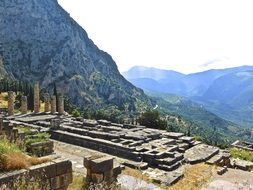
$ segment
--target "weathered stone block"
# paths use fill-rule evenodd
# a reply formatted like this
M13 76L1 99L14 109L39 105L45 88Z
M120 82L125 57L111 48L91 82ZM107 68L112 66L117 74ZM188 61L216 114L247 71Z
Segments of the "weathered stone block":
M99 183L103 182L104 178L104 175L100 173L92 173L92 177L91 175L92 179L92 182L95 183Z

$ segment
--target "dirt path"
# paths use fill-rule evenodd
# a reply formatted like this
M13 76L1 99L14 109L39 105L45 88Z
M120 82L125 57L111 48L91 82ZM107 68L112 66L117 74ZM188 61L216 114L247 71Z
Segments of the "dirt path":
M229 169L226 173L220 176L221 175L215 175L211 182L207 185L208 186L202 189L204 190L253 190L253 173L240 170L233 169Z

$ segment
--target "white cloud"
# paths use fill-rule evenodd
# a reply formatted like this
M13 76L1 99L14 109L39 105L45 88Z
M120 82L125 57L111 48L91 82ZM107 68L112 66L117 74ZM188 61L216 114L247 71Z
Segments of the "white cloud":
M186 73L194 72L204 70L208 68L221 68L242 65L253 65L253 29L252 25L253 17L253 1L249 0L152 0L71 0L59 0L59 2L71 15L88 33L91 39L102 49L111 54L119 67L120 71L124 71L135 65L151 66L160 68L177 70ZM220 60L204 68L202 65L213 60Z

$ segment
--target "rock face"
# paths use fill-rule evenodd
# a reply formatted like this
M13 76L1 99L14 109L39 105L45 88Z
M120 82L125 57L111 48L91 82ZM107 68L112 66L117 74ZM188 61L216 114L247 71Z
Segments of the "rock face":
M7 72L13 78L26 81L40 81L40 85L49 90L53 90L53 85L55 82L60 92L68 95L75 104L82 106L87 104L97 106L106 102L122 106L127 102L136 102L137 98L145 102L149 101L146 97L143 92L128 82L120 74L115 63L110 55L100 49L89 39L87 34L70 16L67 12L62 9L56 0L2 0L0 3L0 55L3 59L3 65L0 58L0 73Z

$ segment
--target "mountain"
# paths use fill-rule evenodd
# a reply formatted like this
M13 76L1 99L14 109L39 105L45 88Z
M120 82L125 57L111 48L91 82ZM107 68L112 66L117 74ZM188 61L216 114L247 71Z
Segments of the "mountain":
M138 102L142 102L145 105L151 104L147 96L140 90L127 81L119 72L117 66L111 56L107 53L99 49L88 36L84 29L80 27L58 3L57 0L18 0L13 1L5 0L1 0L0 7L0 56L3 60L0 70L2 75L8 73L8 76L14 79L31 82L39 81L42 87L52 92L53 87L55 82L59 91L70 97L72 102L81 107L87 106L98 107L104 104L113 104L122 107L126 106L132 101L138 109Z
M252 127L253 116L252 111L253 113L253 70L248 71L237 72L226 75L216 79L208 89L201 97L197 97L195 100L201 103L208 109L227 119L247 126Z
M198 104L187 98L172 94L163 93L151 91L145 91L145 93L152 97L156 100L157 105L157 109L168 117L169 125L177 125L172 129L177 131L186 133L193 135L200 135L206 143L215 144L214 141L221 145L224 145L235 140L239 137L242 139L249 140L250 134L249 129L243 129L238 125L234 123L224 119L211 112L206 110L202 105ZM191 129L190 133L189 133L189 129Z
M151 78L157 81L162 80L169 80L169 77L171 77L176 80L184 76L185 75L178 72L170 70L164 70L151 67L138 66L134 66L126 72L121 73L128 79L145 78Z
M184 96L191 100L203 105L208 110L227 120L232 121L240 125L248 127L252 127L253 117L252 110L253 112L253 66L242 66L238 67L225 69L215 69L187 75L179 75L175 78L170 74L172 71L167 72L168 75L163 77L163 80L156 80L153 78L142 78L138 76L147 76L145 69L142 69L143 74L135 75L131 75L131 78L126 78L135 85L147 91L150 91L162 93L172 93L180 96ZM150 68L148 70L153 69L156 73L156 69ZM134 73L132 68L130 73ZM127 72L123 74L127 77ZM166 70L160 72L166 73Z
M134 67L127 71L122 73L124 77L138 87L147 90L153 90L154 86L152 85L156 82L155 91L166 93L172 93L187 97L200 96L204 94L209 87L214 81L220 77L231 73L244 71L253 70L253 66L242 66L240 67L231 68L225 69L215 69L197 73L189 74L187 75L173 71L169 70L163 70L154 68L144 67ZM156 76L157 73L163 77L157 78ZM152 83L146 83L147 80L152 81Z

